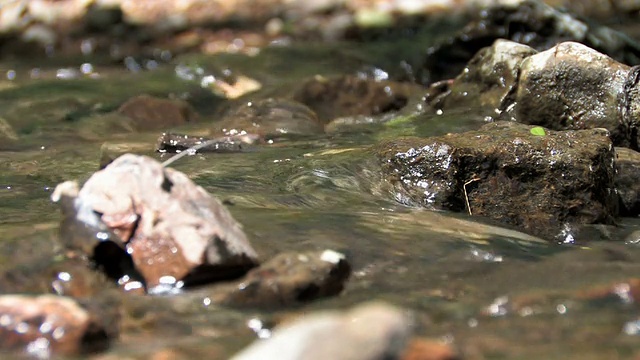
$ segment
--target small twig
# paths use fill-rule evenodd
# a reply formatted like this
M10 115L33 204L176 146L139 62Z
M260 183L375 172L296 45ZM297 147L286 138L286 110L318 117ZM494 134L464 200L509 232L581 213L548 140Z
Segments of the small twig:
M176 161L189 154L195 154L199 150L205 147L224 141L226 137L224 138L217 138L205 141L201 143L184 150L168 159L162 163L162 167L167 167Z
M479 177L475 177L465 182L463 186L464 193L466 204L468 211L469 215L472 215L472 212L470 206L468 195L466 188L467 185L473 182L480 180L480 178Z

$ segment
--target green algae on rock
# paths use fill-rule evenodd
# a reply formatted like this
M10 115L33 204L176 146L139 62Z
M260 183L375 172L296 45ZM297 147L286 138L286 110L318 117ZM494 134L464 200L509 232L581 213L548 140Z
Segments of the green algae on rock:
M385 179L394 197L399 201L410 205L465 212L490 218L519 227L530 233L552 240L568 226L583 224L600 223L610 224L617 215L617 200L614 190L614 151L606 130L598 129L575 131L548 131L546 136L531 135L530 127L512 122L498 122L484 125L480 130L429 138L406 138L381 144L379 154Z

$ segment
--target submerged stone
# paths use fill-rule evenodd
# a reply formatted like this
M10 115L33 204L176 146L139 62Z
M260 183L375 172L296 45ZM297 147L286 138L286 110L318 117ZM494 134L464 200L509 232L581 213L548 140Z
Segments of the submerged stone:
M573 225L597 223L611 224L618 212L616 195L614 189L614 151L606 130L598 129L575 131L546 131L544 136L531 134L531 127L513 122L497 122L483 126L481 130L422 139L410 138L384 143L379 153L385 180L397 200L408 205L465 212L494 219L506 224L517 226L532 234L551 239L562 236L561 241L571 240Z
M326 78L318 76L308 81L294 94L294 98L313 109L321 120L326 123L336 118L359 115L375 115L402 109L408 102L412 92L418 88L416 85L385 80L377 80L372 78L353 76L344 76L333 78Z
M356 307L346 312L319 312L305 316L289 324L285 324L276 328L272 336L267 340L259 340L232 358L232 360L250 360L269 359L292 360L304 359L311 360L340 359L360 360L399 359L409 339L411 328L409 317L401 310L382 303L368 303Z
M61 230L69 246L79 249L92 258L105 269L110 276L130 279L139 273L148 289L162 290L187 285L237 277L257 264L257 255L249 243L241 227L219 201L195 184L183 173L164 167L157 161L148 157L127 154L118 158L102 170L96 172L76 194L72 186L60 184L54 193L54 200L59 199L70 216L65 216Z
M38 359L49 358L53 355L76 355L103 350L107 347L111 336L115 335L110 333L100 319L100 315L88 311L71 298L51 295L30 296L24 295L1 295L0 300L0 348L7 350L20 351Z
M257 135L266 139L283 137L320 134L324 132L324 127L313 110L300 102L279 98L269 98L261 100L251 101L230 110L221 121L215 123L213 132L213 136L231 136L248 134Z
M236 306L267 307L292 305L313 300L319 298L335 295L341 292L350 274L350 266L343 255L331 250L303 253L282 253L249 272L234 283L213 287L212 302Z
M197 120L198 116L196 112L187 102L180 100L163 99L146 95L141 95L130 99L119 107L118 112L126 116L132 120L133 126L136 130L145 130L164 129L169 127L183 125L183 124Z

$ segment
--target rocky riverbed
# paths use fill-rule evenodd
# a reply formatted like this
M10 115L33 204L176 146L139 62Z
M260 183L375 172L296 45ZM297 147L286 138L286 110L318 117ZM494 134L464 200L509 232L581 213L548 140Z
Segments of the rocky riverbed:
M1 358L182 359L367 359L632 358L640 356L640 324L638 265L640 233L637 175L640 164L638 141L640 50L633 27L639 7L627 1L545 3L534 1L415 2L392 1L254 2L249 12L245 1L128 2L130 1L0 1L0 354Z

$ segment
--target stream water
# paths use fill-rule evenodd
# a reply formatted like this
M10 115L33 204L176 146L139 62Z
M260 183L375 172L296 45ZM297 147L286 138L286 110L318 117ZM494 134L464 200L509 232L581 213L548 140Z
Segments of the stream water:
M640 226L637 219L622 219L617 227L594 228L592 241L570 246L555 245L468 215L407 208L394 201L392 194L379 191L380 173L374 150L379 141L404 134L426 136L471 129L482 123L469 112L435 117L417 116L405 121L361 126L322 136L257 145L243 153L193 155L171 165L227 203L263 260L285 250L333 249L347 253L354 271L342 295L290 309L260 310L239 310L209 305L205 289L196 289L177 296L124 296L123 332L107 353L93 356L97 359L145 358L164 350L177 350L193 358L226 358L257 338L246 322L256 318L270 325L287 316L319 309L343 308L372 299L383 300L415 312L417 334L450 343L468 359L617 359L640 354L640 313L637 306L622 295L602 298L590 296L590 290L614 285L639 275L640 246L624 238ZM308 76L353 73L369 66L380 68L396 63L397 58L417 56L422 52L408 49L409 41L370 45L300 46L267 49L256 57L233 55L181 57L159 65L157 69L134 72L99 58L67 59L0 60L0 270L25 267L58 250L59 208L48 199L57 183L71 179L83 180L97 170L103 145L163 159L168 157L154 152L155 141L162 131L132 131L122 119L108 115L125 100L140 93L194 98L203 94L199 84L177 78L174 69L181 62L203 67L229 68L262 82L261 96L281 93ZM196 108L206 115L197 123L170 130L203 135L211 126L220 100L203 96ZM81 74L66 80L61 68L79 69L82 63L91 63L96 78ZM33 277L43 276L34 270Z

